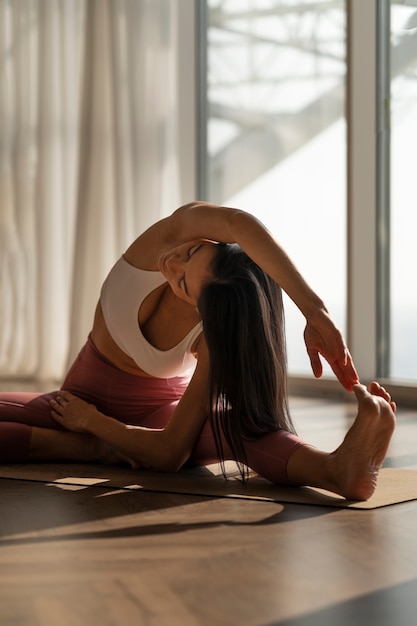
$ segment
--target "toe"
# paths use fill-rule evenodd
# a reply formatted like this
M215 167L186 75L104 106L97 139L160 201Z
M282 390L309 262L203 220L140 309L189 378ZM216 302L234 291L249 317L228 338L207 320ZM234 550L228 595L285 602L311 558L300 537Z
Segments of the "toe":
M381 386L378 382L374 381L369 384L368 389L371 394L377 396L381 397L389 403L391 402L391 396L385 388Z
M358 401L362 400L364 398L369 395L365 385L358 383L353 386L353 391L355 394Z

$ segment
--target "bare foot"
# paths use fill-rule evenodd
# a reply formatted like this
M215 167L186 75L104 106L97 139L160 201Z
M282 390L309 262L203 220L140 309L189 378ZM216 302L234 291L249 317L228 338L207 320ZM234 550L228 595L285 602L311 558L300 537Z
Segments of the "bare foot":
M334 483L334 490L350 500L368 500L375 491L379 471L386 455L395 426L395 404L386 390L374 381L369 386L368 391L364 385L355 385L353 389L358 401L358 413L355 421L346 435L342 443L335 452L329 455L329 467Z

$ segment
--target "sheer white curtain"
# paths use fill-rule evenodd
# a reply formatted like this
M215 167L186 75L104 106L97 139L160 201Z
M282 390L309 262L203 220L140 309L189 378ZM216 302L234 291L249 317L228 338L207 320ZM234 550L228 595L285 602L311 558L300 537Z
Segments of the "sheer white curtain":
M59 379L88 334L102 279L114 261L140 231L180 204L177 123L177 36L178 0L9 0L0 1L0 377Z

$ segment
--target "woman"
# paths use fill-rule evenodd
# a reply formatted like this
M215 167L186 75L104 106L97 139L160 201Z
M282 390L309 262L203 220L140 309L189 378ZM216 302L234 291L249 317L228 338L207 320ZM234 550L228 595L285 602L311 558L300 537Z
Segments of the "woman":
M115 265L103 285L91 335L70 370L60 392L49 394L0 394L0 462L55 461L131 462L132 466L175 472L187 462L196 465L233 458L275 483L323 487L352 499L368 499L375 489L377 475L388 447L395 423L395 407L388 393L375 382L367 390L361 385L340 331L335 327L322 301L309 287L278 243L258 220L243 211L197 202L184 206L143 233ZM286 363L281 288L288 294L306 318L305 342L315 377L322 375L321 355L327 360L342 385L357 395L359 414L340 447L333 453L320 452L297 437L287 410Z

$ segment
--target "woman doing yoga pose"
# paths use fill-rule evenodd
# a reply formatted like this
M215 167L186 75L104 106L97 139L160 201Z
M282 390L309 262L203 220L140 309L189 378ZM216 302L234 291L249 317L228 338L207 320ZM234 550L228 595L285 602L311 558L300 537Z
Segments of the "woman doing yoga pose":
M103 284L91 334L68 373L60 391L47 394L0 393L0 462L55 461L113 463L128 462L135 467L175 472L184 465L201 465L229 459L237 460L244 476L246 466L274 483L323 487L351 499L368 499L372 493L395 425L395 406L386 390L374 381L367 390L359 381L350 355L341 334L330 317L323 302L309 286L278 243L257 219L242 211L197 201L182 207L141 234L116 263ZM297 437L288 411L286 381L286 358L281 288L293 300L306 319L304 337L314 376L322 376L321 356L325 358L342 385L357 396L358 414L341 445L331 453L318 450Z

